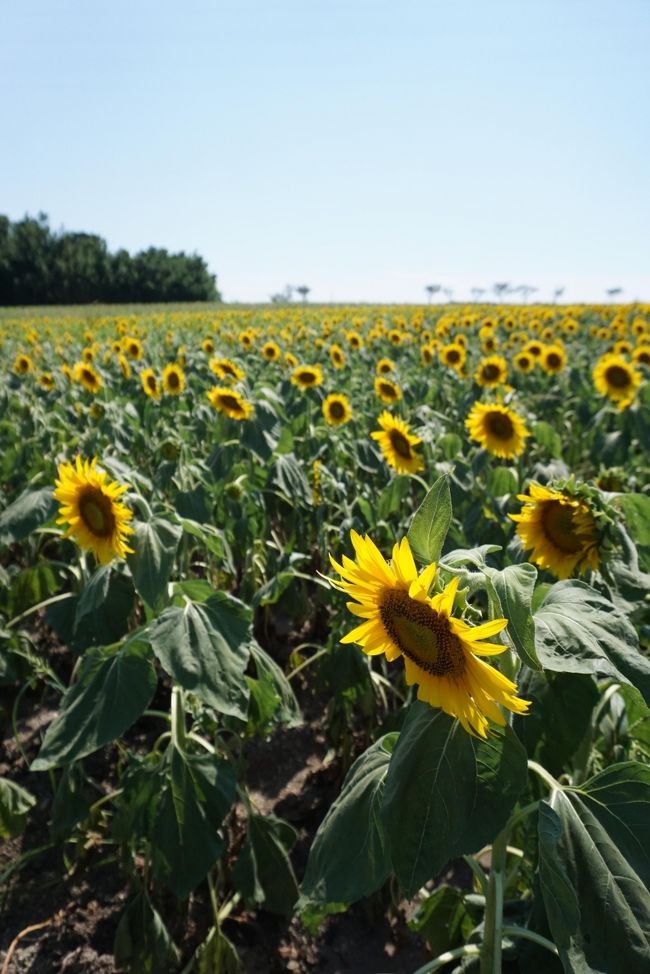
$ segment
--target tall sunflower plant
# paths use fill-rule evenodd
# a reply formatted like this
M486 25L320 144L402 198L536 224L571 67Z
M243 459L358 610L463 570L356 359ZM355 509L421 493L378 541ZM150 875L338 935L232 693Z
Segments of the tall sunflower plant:
M398 901L409 900L410 926L444 949L417 974L476 963L482 974L498 974L510 960L523 972L644 970L650 962L650 773L647 729L650 724L650 663L640 648L636 629L598 581L601 554L591 531L589 498L577 489L526 495L518 526L545 576L560 580L543 583L530 560L494 567L503 557L495 545L449 550L446 541L453 517L448 479L440 478L431 488L403 538L396 538L388 559L369 535L351 534L351 549L331 557L331 586L346 597L355 625L340 641L358 646L372 668L380 659L403 674L408 691L399 729L382 734L353 764L312 845L297 907L305 923L316 927L325 916L387 887ZM447 885L438 879L451 861L455 875L466 871L469 881ZM579 545L582 557L568 567L567 556ZM574 577L587 562L589 582Z

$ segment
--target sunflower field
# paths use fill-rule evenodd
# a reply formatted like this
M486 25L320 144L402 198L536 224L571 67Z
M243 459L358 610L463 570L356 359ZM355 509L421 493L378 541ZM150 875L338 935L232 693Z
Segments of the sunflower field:
M649 971L650 946L650 306L498 306L497 305L88 308L0 312L3 381L0 390L0 957L2 974L31 972L422 974L435 971L526 974Z

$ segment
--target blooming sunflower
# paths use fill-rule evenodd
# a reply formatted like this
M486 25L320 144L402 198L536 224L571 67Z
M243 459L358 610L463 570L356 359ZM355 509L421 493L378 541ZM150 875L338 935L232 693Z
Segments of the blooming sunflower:
M92 365L83 361L78 361L73 368L73 374L74 380L81 384L88 392L97 393L102 385L101 377Z
M592 374L594 383L598 392L618 404L621 410L630 404L635 392L642 380L641 373L627 362L622 356L609 353L601 357L594 368Z
M23 375L32 371L33 367L33 362L30 356L24 353L17 353L13 366L13 370L16 374Z
M351 531L351 538L356 554L356 561L344 555L340 566L330 554L331 565L341 575L341 580L330 580L333 586L351 596L356 601L348 603L348 609L364 621L341 639L343 643L357 642L368 656L384 654L389 662L403 656L407 685L418 684L417 697L458 719L465 730L474 736L487 737L490 720L503 727L507 721L498 706L520 714L526 713L530 702L516 697L517 685L479 657L497 655L505 651L504 645L482 641L501 631L507 624L507 619L496 619L475 627L452 615L459 578L455 578L438 594L432 597L428 594L436 574L435 562L418 574L408 540L404 539L393 547L391 563L387 563L372 540Z
M321 384L323 379L321 367L317 365L315 366L300 365L294 369L291 378L292 383L304 389L313 387Z
M378 375L385 375L395 371L395 363L391 359L387 358L381 358L377 363L376 367L376 371Z
M153 399L158 399L160 396L160 387L157 378L153 369L149 368L142 371L140 377L143 388L147 396Z
M51 372L45 371L40 374L38 380L40 386L47 391L51 391L55 387L55 382L54 377Z
M142 345L138 338L131 337L125 337L123 340L123 348L125 353L131 358L138 361L142 359L144 354Z
M203 352L207 355L213 355L215 350L214 342L211 337L206 337L201 343L201 348Z
M355 331L351 330L345 333L345 338L350 347L356 350L362 349L363 345L363 340L359 334Z
M266 341L262 347L261 352L265 360L270 361L276 361L280 358L281 352L279 345L273 341Z
M599 563L599 555L595 521L588 504L566 492L530 483L529 494L518 495L524 506L519 514L509 516L517 525L517 533L521 539L525 550L531 550L530 559L541 568L549 569L560 579L568 578L576 571L584 573L590 568L597 570Z
M633 361L638 365L650 366L650 344L640 344L635 350L632 355Z
M212 406L218 411L223 413L236 420L240 421L249 419L253 411L253 406L238 392L232 388L213 386L206 394Z
M341 348L336 342L330 346L329 353L331 362L334 368L339 369L344 367L346 359L345 354Z
M131 378L132 371L130 365L126 356L120 353L118 356L118 363L120 367L123 377L127 380Z
M521 351L514 356L513 361L515 368L519 371L525 373L529 373L535 368L536 360L532 355L525 351Z
M563 346L557 344L553 344L547 346L543 351L540 360L541 368L548 374L558 374L566 367L567 359L567 354Z
M458 371L462 369L466 360L466 351L462 344L455 342L448 345L442 346L439 352L440 359L445 365Z
M384 410L377 420L382 430L372 432L370 436L379 443L382 453L388 464L401 474L418 472L424 468L424 463L422 458L413 448L423 442L420 438L411 434L409 425L391 414L388 410Z
M185 387L185 375L180 366L176 363L170 363L164 369L162 375L162 385L165 392L176 396L181 395Z
M245 377L245 372L236 363L229 359L225 358L212 358L209 362L209 366L212 372L224 381L233 382L241 382Z
M481 360L475 374L475 381L481 386L489 388L497 386L505 382L508 373L508 369L506 361L502 356L494 355Z
M64 537L72 537L82 549L91 551L99 564L108 564L114 557L123 558L133 550L126 545L126 537L134 531L128 524L133 514L119 499L129 487L107 479L107 473L96 469L96 459L82 461L78 455L74 466L71 462L59 464L55 486L54 497L60 504L58 524L69 524Z
M374 389L377 396L385 403L393 403L399 400L402 396L401 390L397 384L390 380L378 374L374 381Z
M497 403L487 403L475 402L465 422L471 439L479 443L496 457L507 458L518 456L525 447L525 439L530 435L522 419L508 407Z
M322 407L322 411L325 419L328 424L334 426L345 425L352 417L352 408L346 395L335 393L328 396L324 401Z

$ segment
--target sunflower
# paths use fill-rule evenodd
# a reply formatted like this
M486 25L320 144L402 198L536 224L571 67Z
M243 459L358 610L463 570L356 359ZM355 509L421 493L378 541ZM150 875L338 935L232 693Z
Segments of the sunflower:
M289 368L294 369L298 366L298 359L294 354L290 352L286 352L284 357L285 363Z
M218 411L223 413L236 420L240 421L249 419L253 411L253 406L237 391L228 387L223 387L213 386L206 394L212 406Z
M141 382L144 390L147 396L153 399L158 399L160 396L160 388L158 380L153 369L151 368L146 368L140 375Z
M249 330L245 330L240 333L239 337L239 341L243 348L247 349L251 348L254 342L254 338L253 334Z
M18 353L14 361L13 370L16 374L23 375L33 371L33 362L30 356L24 353Z
M57 472L58 478L55 484L54 498L60 503L58 524L69 524L64 537L72 537L82 549L91 551L99 564L108 564L114 557L123 558L133 550L125 544L127 535L134 532L128 523L133 514L119 499L129 486L108 480L106 472L96 469L96 459L82 461L78 455L75 464L69 463L60 464Z
M222 380L235 383L242 381L245 377L245 372L236 363L229 359L225 358L216 358L212 357L209 362L209 369Z
M490 388L495 387L505 382L508 372L506 360L500 356L495 355L480 360L475 376L475 381L481 386Z
M567 354L565 350L561 345L555 344L550 344L543 351L540 360L541 368L548 374L557 374L565 369L567 361Z
M359 334L355 331L351 330L345 333L345 338L350 347L356 350L362 349L363 345L363 340Z
M633 360L635 364L640 365L650 366L650 344L640 344L635 350L632 355Z
M517 524L517 533L521 539L524 549L531 551L530 559L540 567L549 569L560 579L568 578L576 571L584 573L590 568L597 570L599 563L599 556L595 520L588 505L564 491L552 489L531 482L528 495L518 495L524 506L519 514L510 516Z
M356 600L348 603L348 609L364 621L341 639L343 643L357 642L368 656L384 654L389 662L403 656L407 685L418 685L417 698L459 720L464 729L473 736L488 737L489 720L500 726L507 725L500 706L519 714L525 714L531 702L516 697L517 685L479 657L497 655L505 651L505 645L482 641L500 632L507 624L507 619L495 619L475 627L452 615L459 578L455 578L439 593L432 597L428 594L436 574L436 564L431 564L418 574L408 540L404 539L393 547L391 563L387 563L372 540L351 531L351 538L356 554L356 561L344 555L340 566L330 555L332 565L342 580L331 580L331 585Z
M429 344L425 344L420 347L420 356L422 364L427 366L432 364L434 360L435 355L434 348Z
M392 381L378 374L374 381L374 389L377 396L385 403L393 403L402 398L402 392L398 385Z
M345 425L352 417L352 408L346 395L335 393L328 396L324 401L322 407L323 416L328 424L334 426Z
M118 363L120 367L123 377L127 380L131 378L132 372L131 367L125 355L120 353L118 356Z
M528 373L534 370L536 363L536 359L526 351L521 351L513 357L513 364L517 370L523 373Z
M168 394L177 396L181 394L185 387L185 375L183 371L177 363L170 363L164 369L162 375L162 382L163 390Z
M268 361L276 361L280 358L281 352L279 345L273 341L267 341L262 347L261 351L264 358Z
M125 337L123 340L123 351L131 358L140 361L143 357L143 348L139 339L132 337Z
M536 340L528 341L524 347L524 351L528 352L531 355L536 359L541 359L542 354L544 350L544 347L542 343Z
M64 362L61 366L61 372L65 377L68 382L73 382L73 372L69 365Z
M334 368L341 369L344 367L346 359L345 354L341 348L336 342L330 346L329 353L331 362Z
M439 354L441 360L445 365L458 371L460 371L464 365L466 358L466 351L462 344L455 342L441 347Z
M378 375L385 375L395 371L395 363L391 359L385 358L381 358L377 363L376 367L376 371Z
M522 419L508 407L497 403L487 403L475 402L465 422L471 439L479 443L496 457L509 458L517 456L524 450L526 438L530 435Z
M423 442L420 438L411 434L409 425L398 418L392 416L389 411L384 410L377 420L382 430L372 432L370 437L377 441L388 464L399 473L416 473L425 468L422 457L412 448Z
M631 365L620 355L606 354L599 359L592 373L594 383L598 392L619 404L619 408L623 409L630 404L636 390L641 382L641 373Z
M213 355L215 350L214 342L211 337L206 337L201 343L201 348L203 352L207 355Z
M47 391L50 391L54 388L55 384L54 376L51 372L45 371L40 374L38 380L40 386Z
M102 381L99 373L95 370L91 364L81 361L75 364L73 368L73 374L74 380L81 384L88 391L94 394L98 392L102 385Z
M295 368L291 377L291 382L303 389L314 387L320 385L323 380L322 371L319 365L313 366L302 365Z
M94 362L96 356L95 349L91 346L83 348L81 355L82 360L88 363Z

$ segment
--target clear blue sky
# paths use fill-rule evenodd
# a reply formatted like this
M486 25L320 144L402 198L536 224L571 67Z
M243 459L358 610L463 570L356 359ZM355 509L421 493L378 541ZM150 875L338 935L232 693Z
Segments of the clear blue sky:
M311 285L313 300L423 301L426 283L443 283L465 300L471 288L501 280L536 285L545 299L554 285L565 285L567 300L600 300L606 286L623 286L625 298L650 300L650 0L288 0L177 0L6 0L0 10L0 210L15 218L44 209L54 227L98 232L115 248L138 249L153 245L205 255L227 300L264 300L287 283Z

